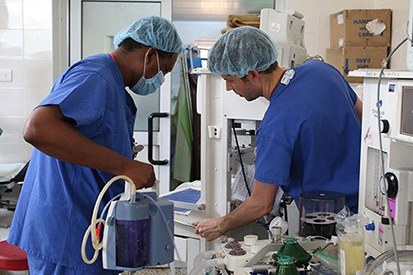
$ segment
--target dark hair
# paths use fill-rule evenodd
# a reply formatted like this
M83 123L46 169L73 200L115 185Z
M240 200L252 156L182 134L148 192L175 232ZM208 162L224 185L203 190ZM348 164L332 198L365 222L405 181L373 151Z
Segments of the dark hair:
M125 39L117 46L123 48L125 51L130 52L134 51L137 49L142 48L144 45L138 42L137 42L131 38L127 38ZM172 58L175 53L171 52L166 52L155 48L157 51L161 59L168 58Z
M278 64L276 60L274 63L269 66L266 70L259 72L260 73L265 74L269 74L273 72L277 69L277 64ZM245 76L240 79L246 80L247 75L245 75Z
M265 71L259 72L265 74L269 74L273 72L277 69L277 61L274 62L274 63L269 66L271 67L268 67Z

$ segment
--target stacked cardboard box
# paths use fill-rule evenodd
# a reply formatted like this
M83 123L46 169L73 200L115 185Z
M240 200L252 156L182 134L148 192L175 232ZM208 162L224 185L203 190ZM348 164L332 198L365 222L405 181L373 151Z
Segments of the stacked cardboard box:
M362 78L348 77L348 72L353 70L371 68L369 69L381 68L382 61L387 57L388 50L391 45L391 32L392 10L345 10L330 16L330 49L327 49L327 62L331 64L341 71L344 77L350 82L362 82ZM378 22L383 22L386 28L378 35L371 34L366 28L366 23L378 18Z
M250 26L258 28L260 27L260 16L257 14L247 14L243 15L229 15L227 18L227 27L220 31L223 34L230 30L234 28L245 26Z

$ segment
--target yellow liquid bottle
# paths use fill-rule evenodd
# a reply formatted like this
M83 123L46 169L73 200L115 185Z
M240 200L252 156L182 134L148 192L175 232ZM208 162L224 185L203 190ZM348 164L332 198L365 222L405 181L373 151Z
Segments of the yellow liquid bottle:
M340 260L340 267L341 275L357 275L363 271L365 263L364 240L363 236L358 235L354 236L350 235L346 235L339 238Z

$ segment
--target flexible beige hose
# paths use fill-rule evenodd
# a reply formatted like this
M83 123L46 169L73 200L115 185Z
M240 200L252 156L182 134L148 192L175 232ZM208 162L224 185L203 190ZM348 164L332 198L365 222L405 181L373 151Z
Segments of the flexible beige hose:
M110 186L115 182L119 180L123 180L131 185L131 198L133 198L136 191L136 187L133 182L129 177L122 175L118 175L109 180L100 192L95 204L94 209L92 214L91 223L84 235L81 248L81 253L83 261L87 264L93 264L97 259L99 255L99 250L102 249L103 245L102 241L97 240L96 230L96 226L101 222L105 227L105 220L101 219L97 219L98 209L99 211L99 206L104 195ZM95 251L92 259L88 259L86 252L86 244L89 237L91 233L92 245Z

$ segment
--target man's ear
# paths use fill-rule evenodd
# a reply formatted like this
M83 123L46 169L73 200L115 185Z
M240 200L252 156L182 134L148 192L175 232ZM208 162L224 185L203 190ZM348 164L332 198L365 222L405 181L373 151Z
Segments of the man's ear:
M260 76L260 73L256 70L253 70L249 71L249 72L247 76L247 78L250 78L250 80L259 80Z
M146 54L146 58L147 64L150 64L151 62L155 62L156 64L157 60L157 53L155 48L151 47L152 48L149 48Z

